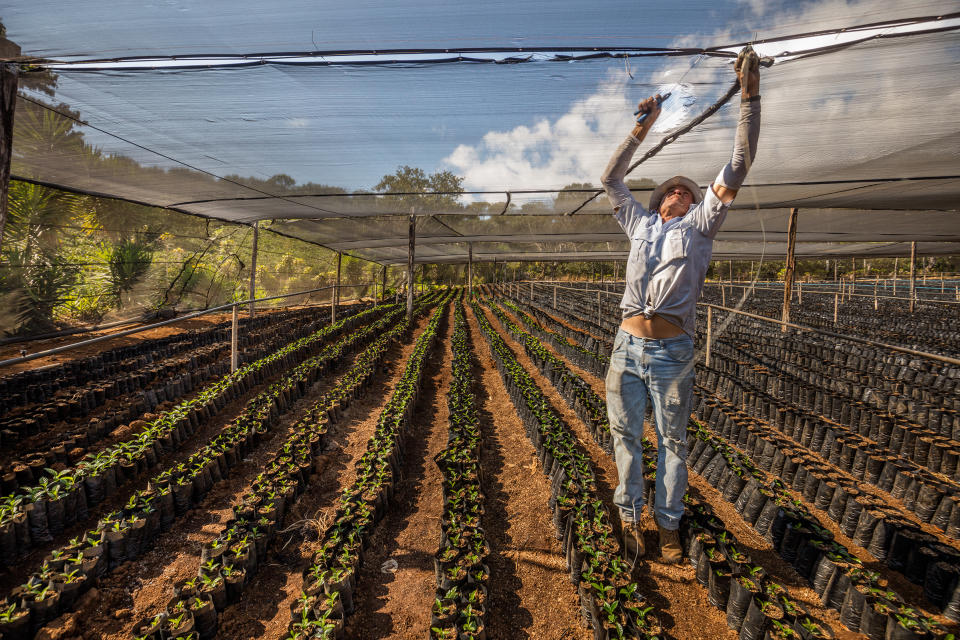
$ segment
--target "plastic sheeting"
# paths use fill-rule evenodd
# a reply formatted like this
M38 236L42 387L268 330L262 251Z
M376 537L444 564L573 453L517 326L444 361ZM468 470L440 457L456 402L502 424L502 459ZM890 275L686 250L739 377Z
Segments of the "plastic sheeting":
M387 264L406 261L406 216L418 215L417 260L455 263L466 259L466 243L473 242L475 259L608 259L626 254L626 243L603 196L587 202L610 153L632 126L632 104L655 91L677 91L641 152L720 98L734 80L729 58L688 55L496 64L407 62L402 64L287 64L183 69L163 65L152 69L60 67L48 92L26 88L17 106L13 172L17 178L243 223L272 219L280 232ZM839 43L842 34L757 45L778 63L762 71L763 123L758 157L714 248L717 258L781 255L789 207L800 208L797 255L905 255L902 243L923 242L921 253L955 253L960 237L960 109L960 35L936 20L921 27L932 32L901 35L891 23L867 41L805 57L797 53ZM718 47L889 20L942 14L957 8L954 2L812 2L753 14L759 3L650 5L639 19L634 2L588 8L563 2L481 4L418 2L332 7L294 1L277 7L251 3L89 3L75 7L43 1L22 4L3 16L10 37L25 54L66 61L130 56L235 55L333 50L596 46L623 47ZM730 155L738 97L636 170L628 178L658 181L682 172L706 187ZM371 195L377 180L403 164L462 175L467 196ZM24 87L36 87L42 79L26 71Z

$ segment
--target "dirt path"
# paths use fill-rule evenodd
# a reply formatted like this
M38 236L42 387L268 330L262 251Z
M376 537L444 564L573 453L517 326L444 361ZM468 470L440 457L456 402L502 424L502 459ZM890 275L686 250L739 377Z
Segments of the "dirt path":
M346 625L346 637L359 640L387 638L422 639L428 636L430 620L430 609L436 587L433 560L439 538L439 519L442 507L441 474L433 459L447 444L448 416L447 396L452 378L452 356L450 345L453 328L453 307L451 303L439 328L437 344L424 365L426 373L410 431L406 434L401 475L391 508L372 535L358 579L354 602L356 610ZM381 566L392 558L399 567L393 572L382 572Z
M474 368L475 386L483 436L482 459L487 512L483 520L485 532L491 545L489 603L486 624L490 638L542 640L588 640L593 634L580 626L579 601L575 588L570 583L559 541L555 537L548 504L550 492L549 479L543 474L534 448L514 407L471 309L468 316L472 346L478 362Z
M128 639L133 627L142 618L162 611L172 597L174 584L196 574L202 544L215 538L233 514L231 507L272 457L290 428L308 407L333 385L337 376L330 376L315 386L308 395L301 399L274 430L270 438L233 471L229 479L211 491L200 506L193 509L169 531L159 537L150 551L136 561L127 563L101 581L98 600L90 610L80 612L83 629L94 630L97 638ZM394 345L389 351L384 365L386 373L378 378L362 399L350 405L342 420L330 428L327 466L322 475L311 479L311 487L298 500L287 519L288 534L279 544L304 540L311 534L317 538L313 523L322 517L317 510L332 504L338 490L346 482L339 477L346 471L353 473L353 461L361 455L376 425L379 409L399 379L416 337L426 325L427 319L422 317L412 337L401 345ZM284 553L262 568L245 590L241 602L221 617L220 638L261 638L268 627L275 629L274 638L283 634L289 621L289 607L277 600L294 600L300 587L300 572L284 562L291 550L289 545ZM347 367L342 365L339 372L345 372Z

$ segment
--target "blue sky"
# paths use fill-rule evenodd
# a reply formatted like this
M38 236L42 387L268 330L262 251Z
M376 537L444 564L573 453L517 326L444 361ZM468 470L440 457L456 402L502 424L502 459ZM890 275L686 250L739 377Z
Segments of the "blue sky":
M368 188L403 163L433 171L448 168L466 177L469 189L558 188L571 182L595 181L611 148L630 129L632 104L675 81L691 66L692 58L638 59L496 65L461 64L376 67L328 66L274 66L206 71L145 70L62 72L57 96L100 128L218 175L235 174L263 177L285 172L301 183L310 181L356 189ZM947 2L839 1L790 3L751 1L665 3L626 1L597 3L551 2L294 2L278 3L177 1L69 3L33 0L10 7L2 17L10 38L24 47L24 53L64 58L205 53L243 53L345 48L505 46L705 46L868 22L896 16L925 15L955 5ZM857 119L849 109L853 89L817 88L816 62L771 69L768 98L794 110L805 96L815 96L824 111L843 119ZM681 145L665 156L665 162L695 163L696 180L709 180L729 147L730 113L725 112L697 133L698 155L693 156ZM688 112L674 111L675 122L719 96L734 77L728 63L708 59L684 78L694 100ZM87 140L108 152L129 155L144 163L170 167L170 162L88 129ZM773 116L787 127L796 113ZM858 92L867 97L875 88L863 85Z

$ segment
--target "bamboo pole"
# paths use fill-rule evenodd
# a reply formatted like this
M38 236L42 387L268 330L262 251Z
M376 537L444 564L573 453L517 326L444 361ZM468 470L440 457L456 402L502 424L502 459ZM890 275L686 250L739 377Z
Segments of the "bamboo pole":
M255 316L255 304L253 301L256 297L256 277L258 249L259 226L256 220L253 225L252 253L249 292L249 298L251 302L249 304L249 314L251 318Z
M710 366L711 358L712 328L712 307L708 307L707 312L706 346L705 351L705 364L708 368Z
M13 146L13 135L15 108L17 96L19 65L15 63L0 63L0 248L1 250L6 221L8 214L8 196ZM20 56L20 47L5 38L0 37L0 56L7 58Z
M468 243L468 295L471 300L473 297L473 248L472 243Z
M784 284L783 304L782 311L782 321L786 323L791 321L791 315L790 317L796 263L795 258L795 250L798 208L791 208L788 223L788 237L786 261L786 270ZM787 332L787 326L781 324L781 332Z
M415 216L411 214L409 217L408 230L408 250L407 273L406 310L406 317L408 325L412 326L413 318L414 278L415 240Z
M909 297L910 295L909 310L911 314L915 311L915 271L916 249L916 243L914 240L911 244L910 273L910 280Z
M232 306L231 348L231 372L235 372L237 370L239 362L238 343L238 314L238 306L235 302Z
M336 323L337 314L337 310L340 300L341 264L342 266L342 253L338 251L336 255L336 277L333 289L331 295L331 324Z

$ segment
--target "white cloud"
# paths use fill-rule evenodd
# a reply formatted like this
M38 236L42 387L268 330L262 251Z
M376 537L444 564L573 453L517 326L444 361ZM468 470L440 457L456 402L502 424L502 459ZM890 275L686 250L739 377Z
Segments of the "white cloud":
M890 126L903 106L875 103L873 96L930 95L932 65L950 66L950 55L933 49L920 67L914 57L889 55L878 61L869 45L843 53L785 63L761 74L764 99L763 132L753 180L782 180L788 166L794 181L809 177L836 177L837 170L859 167L879 156L943 134L911 127L901 120L899 128ZM567 112L555 119L542 118L507 131L490 131L475 145L460 145L443 161L463 177L467 190L550 189L581 181L596 184L612 150L630 129L626 115L635 108L635 89L627 84L626 73L611 71L592 95L571 104ZM762 0L743 0L758 13L776 17L776 23L767 25L760 37L839 27L897 16L909 16L912 9L895 0L827 0L786 11L779 3ZM733 132L716 124L732 124L733 110L727 109L726 121L717 116L649 163L645 174L657 179L682 170L698 180L709 181L728 156ZM688 71L690 60L670 59L656 72L638 81L676 92L653 130L658 134L677 127L710 104L702 99L696 103L689 85L678 92L675 83ZM735 42L749 24L724 25L708 36L700 35L680 39L674 46L698 46L705 42ZM828 36L757 48L761 55L781 54L784 50L796 51L866 35L861 33L850 36ZM686 77L723 86L733 79L732 67L714 61ZM942 85L940 99L924 106L926 122L937 122L931 112L941 113L940 122L954 121L949 100L944 99L954 87ZM889 150L878 149L877 140L889 140ZM649 137L644 147L661 136Z

